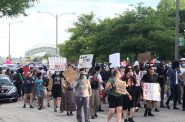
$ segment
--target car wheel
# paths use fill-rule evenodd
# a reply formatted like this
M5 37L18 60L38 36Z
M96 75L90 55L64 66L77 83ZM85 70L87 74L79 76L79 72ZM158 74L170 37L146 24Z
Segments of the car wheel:
M17 102L18 100L18 98L12 100L13 102Z

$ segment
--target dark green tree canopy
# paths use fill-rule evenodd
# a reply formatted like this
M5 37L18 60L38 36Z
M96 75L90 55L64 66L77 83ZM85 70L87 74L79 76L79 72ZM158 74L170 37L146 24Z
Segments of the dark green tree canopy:
M20 15L20 14L25 15L26 15L25 10L26 9L32 7L36 1L39 1L37 0L0 0L0 17L7 16L12 17Z
M126 59L127 56L132 60L136 60L138 53L143 53L149 51L157 58L160 60L174 60L175 35L175 11L174 7L168 8L174 4L174 2L170 0L161 0L156 10L150 7L145 7L141 4L139 4L132 10L128 10L124 12L118 16L114 18L107 18L98 22L95 21L94 14L92 13L80 16L78 20L74 25L74 27L69 29L69 32L72 33L71 38L64 43L60 45L60 55L67 57L69 61L76 62L80 55L90 53L95 54L96 58L96 61L101 62L108 61L108 57L110 54L120 52L121 56L121 59ZM180 35L185 37L185 22L184 24L185 16L185 10L181 8L180 13L181 20L180 25ZM185 57L185 47L180 47L180 53L181 57ZM183 2L183 0L180 1Z

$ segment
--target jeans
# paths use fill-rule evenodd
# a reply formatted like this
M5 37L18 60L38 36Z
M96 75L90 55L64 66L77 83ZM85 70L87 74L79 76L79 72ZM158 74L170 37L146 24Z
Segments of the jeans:
M97 113L99 108L100 100L99 90L92 90L92 96L90 98L90 112L91 116L93 116Z
M185 108L185 86L183 86L183 108Z
M80 122L82 122L82 111L81 113L82 106L84 110L85 122L88 122L90 118L89 105L89 97L76 97L77 112L76 117L77 117L77 121Z
M157 80L159 80L161 91L161 100L160 105L164 105L164 97L165 85L164 78L160 78Z
M172 100L174 100L173 103L175 108L177 106L178 96L178 90L179 86L177 85L173 85L175 86L172 86L170 90L171 90L171 94L166 103L167 104L169 104L170 100L174 99Z

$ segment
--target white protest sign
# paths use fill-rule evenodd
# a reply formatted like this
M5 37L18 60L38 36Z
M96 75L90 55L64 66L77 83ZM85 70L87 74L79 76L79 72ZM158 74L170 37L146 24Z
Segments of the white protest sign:
M120 53L117 53L109 55L109 63L111 63L110 68L115 68L120 67Z
M81 55L79 59L78 69L79 67L79 69L82 68L91 68L92 67L93 55L94 54L88 54L86 55Z
M160 89L160 85L157 83L144 83L143 86L143 96L145 100L160 101L161 101Z
M67 60L66 58L62 57L50 57L48 58L49 62L49 70L54 71L65 71L66 70Z

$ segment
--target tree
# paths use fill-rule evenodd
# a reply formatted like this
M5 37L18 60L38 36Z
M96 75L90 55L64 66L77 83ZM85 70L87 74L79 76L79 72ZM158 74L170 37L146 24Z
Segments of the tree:
M68 58L71 62L77 61L80 55L87 53L93 53L96 57L96 62L103 62L108 61L108 57L110 54L120 52L121 54L121 59L126 59L128 56L132 61L137 59L138 53L143 53L149 51L156 56L159 60L173 60L174 58L175 25L175 12L173 8L167 8L168 6L170 7L171 3L168 3L168 0L162 0L157 9L157 10L150 7L145 7L141 4L139 4L132 10L128 10L124 12L118 16L114 18L107 18L98 22L97 23L93 21L93 14L83 15L79 18L74 27L69 30L72 34L71 38L61 45L60 50L62 55ZM185 17L185 12L183 9L180 11L181 21L181 25L180 27L182 35L185 34L184 29L185 25L183 21ZM183 52L185 48L181 48L180 53L184 54Z
M36 1L39 1L37 0L1 0L0 5L0 17L7 16L12 17L20 15L20 14L25 15L26 15L25 10L26 9L32 7Z

